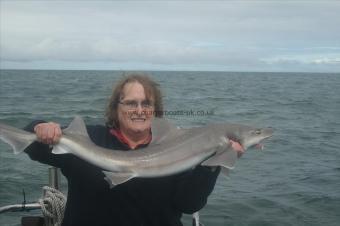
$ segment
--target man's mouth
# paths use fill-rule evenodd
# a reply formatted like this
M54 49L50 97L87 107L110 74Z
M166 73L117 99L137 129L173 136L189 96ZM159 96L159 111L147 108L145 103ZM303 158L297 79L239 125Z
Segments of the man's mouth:
M131 121L136 122L144 122L147 120L144 118L131 118Z

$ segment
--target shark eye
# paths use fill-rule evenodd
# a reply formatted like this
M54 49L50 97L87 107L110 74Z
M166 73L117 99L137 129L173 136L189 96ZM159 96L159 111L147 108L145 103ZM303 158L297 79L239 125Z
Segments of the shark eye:
M261 131L262 130L259 129L255 130L255 134L258 135L262 134L261 133Z

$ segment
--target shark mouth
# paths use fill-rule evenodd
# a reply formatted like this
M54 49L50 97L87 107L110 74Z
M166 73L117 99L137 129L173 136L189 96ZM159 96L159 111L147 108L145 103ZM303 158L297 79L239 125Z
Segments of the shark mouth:
M238 143L241 145L244 150L246 150L246 148L242 142L238 139L237 139L234 137L228 137L228 139ZM253 147L258 150L264 150L264 144L260 143L258 143L251 146L252 147Z
M259 143L254 146L254 147L259 150L264 150L264 145L260 143Z

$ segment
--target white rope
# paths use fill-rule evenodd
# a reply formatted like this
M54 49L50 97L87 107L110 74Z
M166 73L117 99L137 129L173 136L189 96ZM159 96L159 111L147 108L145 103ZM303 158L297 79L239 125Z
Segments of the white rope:
M193 224L191 225L196 226L204 226L203 223L200 222L199 213L200 212L196 212L192 214L193 220Z
M65 206L66 202L66 198L63 193L62 194L59 190L46 186L43 187L44 194L45 194L43 198L38 201L39 202L41 206L42 212L45 218L49 218L53 220L54 224L54 226L60 226L62 222L64 215Z

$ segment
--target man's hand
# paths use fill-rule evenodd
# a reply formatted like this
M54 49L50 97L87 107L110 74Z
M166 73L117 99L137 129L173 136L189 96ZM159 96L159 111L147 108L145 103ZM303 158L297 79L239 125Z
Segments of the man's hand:
M62 131L59 124L52 122L48 122L50 123L41 123L35 126L34 129L35 132L39 141L45 144L53 145L54 144L58 143L62 135Z
M241 157L245 151L241 144L235 141L231 140L230 141L231 146L237 153L239 158L240 157Z

